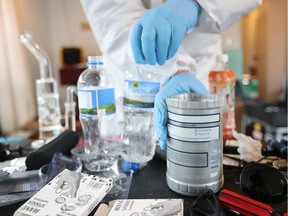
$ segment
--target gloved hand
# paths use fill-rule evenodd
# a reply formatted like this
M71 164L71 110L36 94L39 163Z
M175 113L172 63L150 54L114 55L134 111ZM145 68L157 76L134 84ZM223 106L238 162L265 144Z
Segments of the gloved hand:
M197 3L193 0L167 0L166 2L145 12L133 29L131 33L131 47L136 63L142 64L147 63L154 65L157 63L163 66L164 62L174 56L185 34L188 30L196 25L198 19L199 7Z
M167 121L167 113L166 98L173 96L177 94L194 92L197 93L207 94L209 93L202 83L191 73L186 72L175 75L169 79L165 85L160 90L156 95L154 105L154 125L156 133L161 149L164 150L167 148L167 129L166 125Z

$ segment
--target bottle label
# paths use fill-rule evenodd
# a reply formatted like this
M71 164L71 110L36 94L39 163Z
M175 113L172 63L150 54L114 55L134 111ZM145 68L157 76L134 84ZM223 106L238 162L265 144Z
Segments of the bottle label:
M211 114L203 115L204 114L198 115L191 115L187 114L183 115L178 113L168 112L168 117L167 130L168 128L170 138L178 140L184 142L207 142L213 140L220 140L220 113Z
M156 82L140 81L125 80L124 95L124 105L127 106L138 108L153 108L154 106L154 102L155 96L158 92L160 88L160 82Z
M222 147L211 143L207 143L199 145L196 143L190 143L186 150L181 150L175 149L169 145L167 151L167 157L168 167L175 169L181 170L186 169L186 173L193 172L193 175L189 176L189 178L194 179L204 179L216 177L220 174L221 170L220 171L221 161L221 151L217 149Z
M78 90L78 94L79 112L80 116L94 116L107 115L112 114L116 112L115 99L115 88L111 87L89 87L87 88L83 88Z
M213 140L219 140L220 138L220 126L200 127L183 127L174 125L168 122L167 127L170 137L179 141L186 142L207 142Z

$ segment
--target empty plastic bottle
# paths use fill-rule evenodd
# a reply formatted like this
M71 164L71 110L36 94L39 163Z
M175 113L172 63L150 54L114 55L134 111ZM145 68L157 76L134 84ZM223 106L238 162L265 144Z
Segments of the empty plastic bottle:
M117 162L119 154L119 143L117 142L116 127L117 123L115 101L115 88L113 80L103 68L102 58L99 56L88 56L87 69L83 71L78 80L77 86L79 106L79 117L81 124L84 137L85 153L86 155L84 164L87 169L91 171L103 171L108 170Z

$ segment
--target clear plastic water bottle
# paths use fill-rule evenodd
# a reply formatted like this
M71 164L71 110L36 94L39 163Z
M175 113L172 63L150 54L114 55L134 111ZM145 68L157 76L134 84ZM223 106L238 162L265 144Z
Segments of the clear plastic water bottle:
M96 171L94 172L109 170L118 160L120 144L117 141L117 135L116 130L117 123L115 101L115 86L113 80L103 69L103 64L101 56L88 56L87 69L83 71L78 80L77 86L79 106L79 117L81 124L84 138L85 152L86 156L83 162L86 168L90 171Z
M137 68L125 72L124 102L124 127L121 142L121 155L125 162L132 163L131 167L135 167L135 163L144 163L150 161L153 157L155 153L156 144L154 136L153 117L153 111L155 95L159 91L160 85L159 76L154 66L144 65L138 65Z

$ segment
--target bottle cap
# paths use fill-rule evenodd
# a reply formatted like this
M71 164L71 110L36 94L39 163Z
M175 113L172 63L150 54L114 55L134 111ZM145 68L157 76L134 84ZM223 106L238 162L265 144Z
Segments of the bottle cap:
M229 60L229 56L226 54L220 54L219 56L218 54L216 58L217 62L223 62L228 63Z
M87 63L90 64L103 64L103 61L102 56L88 56L87 59L88 59Z
M140 165L139 163L135 163L127 161L128 160L123 160L122 165L122 167L125 172L129 172L130 170L134 171L132 172L135 173L140 169Z

